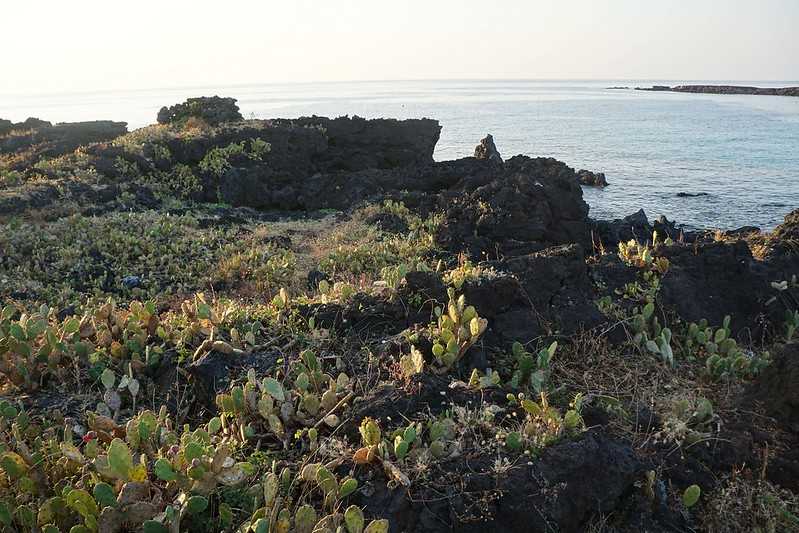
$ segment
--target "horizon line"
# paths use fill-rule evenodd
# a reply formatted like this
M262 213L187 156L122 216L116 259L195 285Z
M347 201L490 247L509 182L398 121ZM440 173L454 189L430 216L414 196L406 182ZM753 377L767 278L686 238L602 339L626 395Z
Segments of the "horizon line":
M683 80L688 81L750 83L754 82L769 83L794 83L799 84L799 80L782 79L762 80L740 79L663 78L495 78L419 78L397 79L329 80L303 81L262 81L240 82L228 84L204 84L172 85L156 87L114 88L81 89L60 91L28 92L0 92L0 96L46 96L130 92L165 91L229 88L233 89L259 86L347 84L399 83L442 82L617 82L658 82Z

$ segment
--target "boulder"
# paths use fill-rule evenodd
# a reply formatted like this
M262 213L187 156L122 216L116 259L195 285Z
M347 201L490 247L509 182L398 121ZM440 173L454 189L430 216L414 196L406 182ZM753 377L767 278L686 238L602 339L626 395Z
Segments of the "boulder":
M234 98L214 96L208 97L189 98L184 102L168 107L164 106L158 111L157 120L159 124L183 123L190 118L201 119L210 125L215 126L227 122L234 122L244 120Z
M615 250L619 242L626 242L630 240L636 240L640 242L651 241L653 235L656 231L660 239L670 238L676 240L686 236L677 226L675 222L669 220L662 215L651 224L643 208L638 211L621 219L610 220L590 220L592 237L595 246L602 246L606 249Z
M496 267L509 272L519 280L525 299L532 307L535 313L551 333L570 335L585 329L590 329L604 322L604 317L599 311L594 303L593 286L589 277L584 248L577 244L570 244L550 248L538 253L507 259Z
M685 245L676 245L663 248L659 254L669 260L671 266L661 282L660 298L663 305L675 311L683 320L697 322L704 318L712 325L719 326L727 314L731 316L731 328L735 336L748 339L762 326L761 313L764 301L770 293L768 281L759 274L747 243L741 240L733 242L714 242L689 246Z
M323 131L327 141L327 149L319 154L315 161L321 171L331 172L342 171L355 171L367 169L389 169L432 164L434 148L439 139L441 128L438 121L429 119L372 119L368 120L360 117L339 117L334 119L313 116L301 118L291 121L296 127L307 128L315 128Z
M476 308L480 316L488 319L489 327L482 342L487 346L506 350L514 341L528 343L542 336L558 334L568 335L593 328L604 323L605 319L594 303L594 291L589 277L582 247L573 244L549 248L540 252L487 263L498 274L465 283L462 289L467 301ZM408 277L408 282L421 287L432 282L423 279L421 274L414 274L413 280ZM439 292L423 291L426 295L442 297Z
M495 145L492 134L488 134L485 138L482 139L475 149L474 153L474 157L479 160L485 160L497 163L502 163L503 161L500 154Z
M357 502L375 515L388 517L393 531L410 531L476 533L491 531L531 533L557 531L566 533L587 531L590 520L597 516L610 515L628 503L645 468L630 445L597 431L589 431L578 440L562 442L546 448L541 456L530 462L522 461L499 476L494 467L496 456L478 450L445 463L434 471L438 486L420 486L409 499L406 490L379 489L367 497L357 495Z
M760 400L768 413L776 418L794 432L799 434L799 379L799 343L794 342L785 345L773 354L773 361L757 378L750 391L755 399Z
M594 172L582 169L577 172L577 178L579 183L586 186L605 187L609 185L607 181L604 173L598 172Z
M531 158L524 156L515 156L499 167L465 177L440 197L439 204L445 211L445 221L438 236L439 244L453 252L465 252L474 260L506 256L527 255L555 245L571 243L581 244L584 250L590 249L590 235L587 216L588 207L582 198L582 191L575 178L574 170L563 163L551 158Z

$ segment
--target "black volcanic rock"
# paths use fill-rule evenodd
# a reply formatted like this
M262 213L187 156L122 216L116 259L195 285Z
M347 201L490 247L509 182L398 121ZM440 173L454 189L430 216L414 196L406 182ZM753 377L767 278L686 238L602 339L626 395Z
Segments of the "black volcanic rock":
M92 143L110 141L128 132L126 122L98 121L52 124L38 119L29 119L22 123L14 124L10 133L0 139L0 154L25 154L15 163L14 168L22 169L31 166L44 157L55 157L69 153L81 146Z
M615 249L619 242L626 242L630 240L636 240L642 242L651 241L654 232L657 231L660 239L670 238L677 239L682 233L673 221L669 221L664 215L660 217L651 224L643 209L640 210L622 219L609 220L591 220L591 230L594 244L603 246L607 249Z
M605 187L609 185L607 181L604 173L598 172L594 172L582 169L577 172L578 182L582 185L600 187Z
M799 387L796 386L799 381L799 344L794 342L784 345L774 356L774 362L764 370L752 387L752 391L757 398L761 399L769 412L774 416L781 419L795 431L799 434Z
M484 138L482 139L475 149L474 154L475 159L482 160L487 160L499 163L503 162L500 154L495 145L493 135L489 134Z
M160 110L157 117L158 123L163 124L179 123L184 122L190 118L198 118L213 126L228 122L242 121L243 118L236 103L236 98L214 96L208 97L189 98L184 102L168 107L164 106Z
M741 240L730 243L714 242L691 246L679 245L666 247L659 254L669 259L670 265L667 275L662 279L660 295L664 305L676 311L684 320L697 322L704 318L714 325L720 325L727 314L731 316L733 333L737 335L748 329L753 332L758 327L763 304L769 292L769 282L759 275L747 242Z
M467 300L477 308L480 314L489 319L489 330L486 337L486 343L507 347L515 341L526 343L542 336L558 333L568 335L593 328L604 322L604 318L595 305L592 286L589 276L583 248L576 243L548 248L540 252L488 263L503 274L493 279L483 279L465 284L464 290Z
M551 158L531 158L524 156L515 156L504 163L503 167L465 177L440 198L441 205L445 210L445 222L439 236L439 244L454 252L463 251L476 260L492 257L522 255L536 252L554 245L576 243L588 251L591 242L587 216L588 208L582 197L582 191L575 178L574 170L563 163Z
M764 88L747 86L717 85L681 85L672 87L655 85L650 88L645 88L637 87L636 90L693 93L722 94L753 95L784 96L799 96L799 87Z

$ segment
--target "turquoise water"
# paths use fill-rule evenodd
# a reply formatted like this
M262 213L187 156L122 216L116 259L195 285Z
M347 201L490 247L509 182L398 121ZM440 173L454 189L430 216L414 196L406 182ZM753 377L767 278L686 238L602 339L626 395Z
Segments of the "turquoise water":
M611 86L647 86L658 84L702 83L702 80L611 81L425 81L286 84L42 95L0 95L0 117L18 120L33 116L53 121L72 121L102 119L125 120L134 128L154 122L159 107L193 96L216 94L237 97L244 116L258 118L289 117L313 114L331 116L348 114L368 117L436 117L444 128L434 156L440 160L466 156L486 133L492 133L503 157L519 154L556 157L574 167L605 172L611 185L603 190L584 190L593 217L606 218L622 217L642 207L652 217L663 214L687 226L733 228L749 224L771 229L786 213L799 206L799 97L703 95L606 89ZM773 86L799 85L799 82L724 82L705 82ZM691 198L676 197L679 192L708 194Z

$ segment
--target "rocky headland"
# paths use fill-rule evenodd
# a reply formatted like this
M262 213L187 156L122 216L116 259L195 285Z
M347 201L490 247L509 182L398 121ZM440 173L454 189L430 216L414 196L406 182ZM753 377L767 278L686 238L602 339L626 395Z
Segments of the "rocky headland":
M636 87L636 90L647 91L655 91L716 94L783 96L799 96L799 87L766 88L746 86L716 85L693 85L665 86L656 85L648 88L642 87Z
M243 120L234 99L213 96L162 108L155 125L127 133L124 123L55 124L34 120L0 125L0 522L16 531L325 531L374 532L447 531L793 531L799 521L799 353L799 209L774 230L685 231L664 216L652 222L642 210L620 220L592 220L580 185L607 186L606 177L547 157L502 156L490 134L477 144L473 158L433 161L441 127L436 120L363 119L358 117Z

